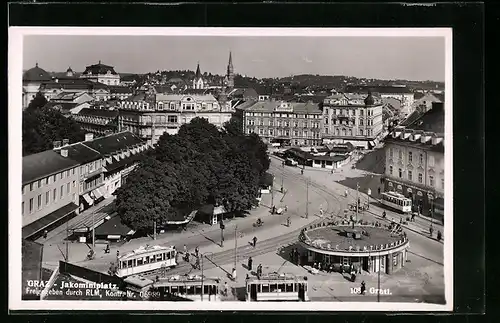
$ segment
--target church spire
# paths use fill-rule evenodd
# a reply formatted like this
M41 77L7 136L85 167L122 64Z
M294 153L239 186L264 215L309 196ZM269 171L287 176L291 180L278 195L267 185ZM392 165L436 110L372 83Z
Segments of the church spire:
M201 73L199 63L198 61L196 73L196 77L197 79L201 77Z
M228 66L229 67L233 68L231 67L233 67L232 60L232 52L230 51L229 59Z
M234 71L232 61L232 52L230 51L226 77L227 77L227 85L229 88L233 88L234 86Z

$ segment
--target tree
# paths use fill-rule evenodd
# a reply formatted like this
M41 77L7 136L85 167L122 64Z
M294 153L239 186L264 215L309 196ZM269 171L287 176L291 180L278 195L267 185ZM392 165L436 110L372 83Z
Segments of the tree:
M40 92L37 92L37 93L33 99L31 101L26 109L26 110L30 110L30 111L44 107L47 103L48 102L44 95Z
M243 120L240 114L233 114L228 122L225 123L224 126L225 131L228 135L237 137L238 136L242 136L243 134Z
M40 98L35 97L28 108L23 113L23 121L22 126L23 136L22 140L23 148L23 155L27 155L36 153L53 148L53 141L60 141L63 139L68 139L72 142L78 142L84 140L85 133L74 119L70 117L66 117L59 111L46 106L38 107L44 101Z

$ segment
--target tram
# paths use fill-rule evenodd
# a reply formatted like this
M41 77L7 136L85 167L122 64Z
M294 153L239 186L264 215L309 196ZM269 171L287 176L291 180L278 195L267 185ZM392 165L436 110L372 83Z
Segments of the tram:
M412 206L412 204L411 199L407 198L403 195L399 193L390 191L389 192L385 192L381 194L382 197L380 202L384 205L399 211L399 212L406 213L411 212Z
M177 250L173 247L151 246L147 245L145 247L141 247L133 251L118 257L118 261L116 275L122 278L133 275L145 273L151 271L174 267L177 265L176 256Z
M221 299L219 287L221 282L220 278L208 278L197 275L193 276L182 276L176 275L166 278L158 278L152 285L153 289L159 292L162 297L171 299L173 297L184 299L187 301L207 301L216 302L221 301Z
M308 283L307 276L299 277L289 274L283 274L274 273L262 276L260 278L256 277L248 278L246 282L246 301L250 302L265 301L309 301L308 292Z

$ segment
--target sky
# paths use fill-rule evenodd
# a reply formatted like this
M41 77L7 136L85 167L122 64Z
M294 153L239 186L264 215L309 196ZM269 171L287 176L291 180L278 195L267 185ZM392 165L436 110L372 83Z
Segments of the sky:
M100 61L104 64L114 66L117 73L145 73L160 70L195 70L198 62L202 73L225 74L230 50L232 52L233 64L235 73L259 78L268 77L281 77L302 74L339 75L380 79L402 79L418 81L430 80L444 82L445 76L445 37L302 37L290 36L286 37L274 36L251 37L239 36L120 36L30 35L24 37L23 50L23 70L34 67L36 63L47 72L63 72L69 67L78 72L82 72L87 65L96 64Z

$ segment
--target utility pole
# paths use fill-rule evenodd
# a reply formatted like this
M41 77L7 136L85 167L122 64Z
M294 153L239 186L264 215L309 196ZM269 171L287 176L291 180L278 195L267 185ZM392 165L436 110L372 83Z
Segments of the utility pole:
M282 165L281 180L281 191L283 194L284 190L284 169L285 165L283 161Z
M66 241L66 262L69 262L69 243L68 245L69 239L69 221L67 221L66 224L66 230L67 234Z
M92 251L95 251L95 211L92 211ZM92 194L92 198L94 201L93 205L94 203L95 205L95 200Z
M203 262L204 254L200 254L201 258L201 301L203 301L204 295L204 266Z
M236 271L237 265L237 232L238 228L236 224L235 229L235 241L234 258L234 267Z
M308 219L309 215L308 213L309 209L309 180L310 179L306 178L306 203L307 201L306 206L306 219Z
M274 185L274 179L273 182L271 186L271 209L274 205L274 188L273 183Z
M359 183L357 183L356 186L356 193L357 191L356 198L356 202L355 200L356 206L356 210L355 221L353 221L353 229L355 224L355 223L358 219L358 214L359 204L358 200L359 202Z

